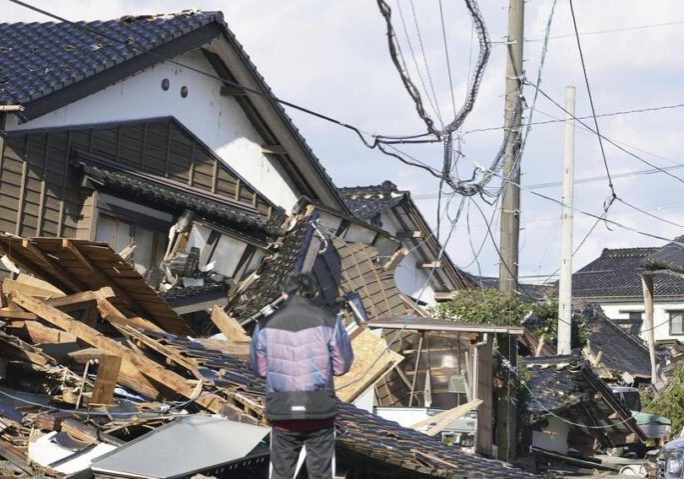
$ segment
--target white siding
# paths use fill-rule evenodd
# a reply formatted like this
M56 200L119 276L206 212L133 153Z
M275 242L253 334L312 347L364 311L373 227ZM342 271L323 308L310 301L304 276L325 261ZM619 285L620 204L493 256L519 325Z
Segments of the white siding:
M289 212L296 203L299 193L279 165L261 153L263 141L241 108L233 98L220 96L221 83L212 78L170 63L164 62L69 105L20 125L11 116L6 129L16 130L136 120L167 116L173 116L213 150L221 159L271 200ZM200 52L196 50L176 57L177 62L214 74L213 68ZM166 92L160 87L163 79L170 79L170 87ZM186 99L181 97L180 90L183 85L189 89Z
M684 301L678 302L658 302L657 299L654 305L654 333L656 341L662 340L673 339L684 341L684 335L670 335L669 311L684 311ZM647 328L645 321L645 311L643 302L625 302L623 303L601 303L600 305L607 316L612 319L628 319L628 311L640 311L644 312L643 317L644 321L640 335L642 339L648 340L648 332L643 330Z

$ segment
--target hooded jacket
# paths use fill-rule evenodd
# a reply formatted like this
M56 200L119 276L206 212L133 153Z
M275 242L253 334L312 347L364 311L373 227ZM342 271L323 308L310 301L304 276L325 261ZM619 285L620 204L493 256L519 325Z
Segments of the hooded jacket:
M266 378L266 417L273 421L304 419L324 419L337 415L337 403L334 390L333 376L347 373L353 361L353 352L347 332L341 320L331 315L305 298L297 295L289 297L284 306L279 309L254 331L250 350L252 369L260 376Z

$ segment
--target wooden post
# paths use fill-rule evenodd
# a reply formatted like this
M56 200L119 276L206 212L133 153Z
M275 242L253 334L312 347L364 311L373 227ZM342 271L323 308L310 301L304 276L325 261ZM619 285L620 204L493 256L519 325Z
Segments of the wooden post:
M121 357L116 355L102 354L98 359L99 363L94 389L89 404L107 405L112 403L115 386L116 386L121 365Z
M646 323L648 343L651 367L651 381L654 386L656 385L657 377L656 366L655 343L654 320L654 296L653 275L647 272L641 275L646 317Z
M419 339L419 344L415 364L414 374L411 387L409 403L409 407L412 407L415 392L415 388L418 375L420 361L421 357L422 347L424 336L422 332Z
M493 344L493 339L490 334L486 344L479 347L477 375L473 380L477 382L477 395L472 399L481 399L483 402L479 408L478 413L478 420L476 444L476 452L481 455L492 457L493 431L492 432L493 421L493 377L494 373L492 364Z

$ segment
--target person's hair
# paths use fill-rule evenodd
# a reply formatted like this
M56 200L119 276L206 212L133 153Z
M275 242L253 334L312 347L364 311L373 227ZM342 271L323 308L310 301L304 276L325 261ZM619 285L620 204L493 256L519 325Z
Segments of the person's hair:
M316 286L316 282L312 274L306 273L295 273L290 275L284 283L282 287L283 292L290 296L295 295L301 296L312 300L316 295L317 290Z

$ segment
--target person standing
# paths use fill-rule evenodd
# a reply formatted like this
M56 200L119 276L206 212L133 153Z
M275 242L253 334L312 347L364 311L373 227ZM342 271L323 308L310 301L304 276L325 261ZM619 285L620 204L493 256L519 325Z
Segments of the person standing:
M337 412L337 400L335 395L333 377L347 373L353 361L353 353L349 337L342 321L314 304L312 300L316 292L316 282L311 274L294 274L283 284L282 291L285 302L283 306L257 326L253 334L250 350L252 369L260 376L266 378L266 394L265 415L272 423L270 479L293 479L302 447L306 446L306 468L310 479L328 479L334 477L335 419Z

